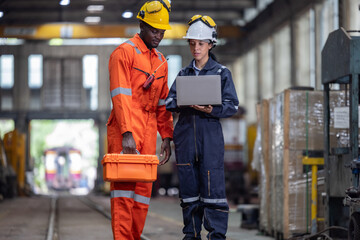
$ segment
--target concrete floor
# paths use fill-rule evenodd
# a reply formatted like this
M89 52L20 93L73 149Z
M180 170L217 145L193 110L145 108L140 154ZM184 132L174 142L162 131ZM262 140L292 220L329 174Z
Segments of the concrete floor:
M174 236L174 240L178 240L182 238L182 229L183 225L182 220L182 213L179 199L176 197L158 197L150 199L151 201L148 216L143 233L151 239L164 240L173 240L168 238L162 238L162 233L169 232L170 224ZM227 238L229 240L271 240L275 238L264 236L262 236L258 230L249 230L240 228L241 222L241 213L236 211L236 206L230 206L230 211L228 227ZM202 239L206 239L207 232L203 228ZM163 227L162 222L167 225Z
M51 200L50 196L33 196L31 197L19 197L12 199L7 199L0 202L0 240L36 240L45 239L48 227L51 205ZM67 194L58 195L58 201L56 227L59 239L67 240L88 239L86 240L112 239L111 221L91 208L82 201L82 197L78 197ZM178 197L152 197L148 214L143 233L144 239L149 240L181 240L183 237L182 229L183 225L182 220L182 214L180 206L180 201ZM227 236L227 240L272 240L273 238L261 236L257 230L249 230L240 228L241 220L241 214L236 211L236 206L231 206L228 231ZM96 195L90 194L87 198L102 207L106 213L110 213L110 196L106 195ZM203 230L201 239L205 240L207 232Z

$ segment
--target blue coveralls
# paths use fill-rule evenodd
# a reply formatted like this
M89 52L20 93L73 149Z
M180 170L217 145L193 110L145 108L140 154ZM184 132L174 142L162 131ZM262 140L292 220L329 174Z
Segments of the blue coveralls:
M212 240L221 239L225 239L228 221L228 205L225 190L224 163L224 142L222 128L219 119L229 117L237 112L239 102L237 96L230 71L210 57L204 68L199 73L199 75L221 75L222 99L222 105L214 106L211 114L207 114L189 107L181 108L177 107L176 86L176 82L173 83L166 101L166 106L167 110L180 113L178 121L175 127L173 137L178 171L181 203L183 214L184 225L183 232L185 235L184 239L201 239L200 233L203 220L205 229L210 233L206 237ZM179 72L178 76L191 75L196 75L193 65L194 59L189 66L184 68Z

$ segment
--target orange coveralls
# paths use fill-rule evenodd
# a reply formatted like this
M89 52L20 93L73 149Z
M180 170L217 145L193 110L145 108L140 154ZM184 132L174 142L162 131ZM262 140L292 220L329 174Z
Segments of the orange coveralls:
M150 88L146 90L142 87L147 78L162 62L166 61L164 56L155 49L149 50L137 33L134 37L117 47L111 55L109 62L110 86L111 95L113 106L107 125L108 153L120 153L122 150L122 134L128 131L132 132L137 148L141 154L156 154L156 148L157 130L163 139L168 137L172 139L173 129L173 122L171 113L166 110L165 105L165 100L169 91L167 83L168 72L167 63L165 63L155 72L155 79ZM144 226L151 196L152 183L145 183L139 182L135 183L115 182L111 182L111 202L112 228L114 239L119 240L139 240Z

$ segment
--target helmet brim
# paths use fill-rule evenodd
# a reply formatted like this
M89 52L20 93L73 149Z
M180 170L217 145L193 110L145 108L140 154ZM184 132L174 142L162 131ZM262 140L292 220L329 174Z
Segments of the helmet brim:
M148 24L154 28L164 30L171 30L171 28L170 24L164 24L154 23L150 21L145 20L147 19L142 19L141 17L137 16L137 20L138 19Z
M192 40L190 39L198 40L202 40L202 41L206 40L211 41L209 42L214 44L218 42L216 40L206 39L202 38L192 37L183 36L183 39Z

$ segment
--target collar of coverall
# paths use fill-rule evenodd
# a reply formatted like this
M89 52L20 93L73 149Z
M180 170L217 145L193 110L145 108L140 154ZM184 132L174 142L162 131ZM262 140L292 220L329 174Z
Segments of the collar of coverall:
M141 38L139 34L140 33L138 33L134 36L136 40L136 45L137 43L138 47L142 53L149 51L151 51L158 56L158 51L155 50L155 48L153 48L150 50L149 50L144 42Z
M209 55L209 59L205 65L202 69L203 70L210 70L214 68L216 66L217 62L210 56ZM193 63L195 60L193 59L187 67L188 68L193 69Z

